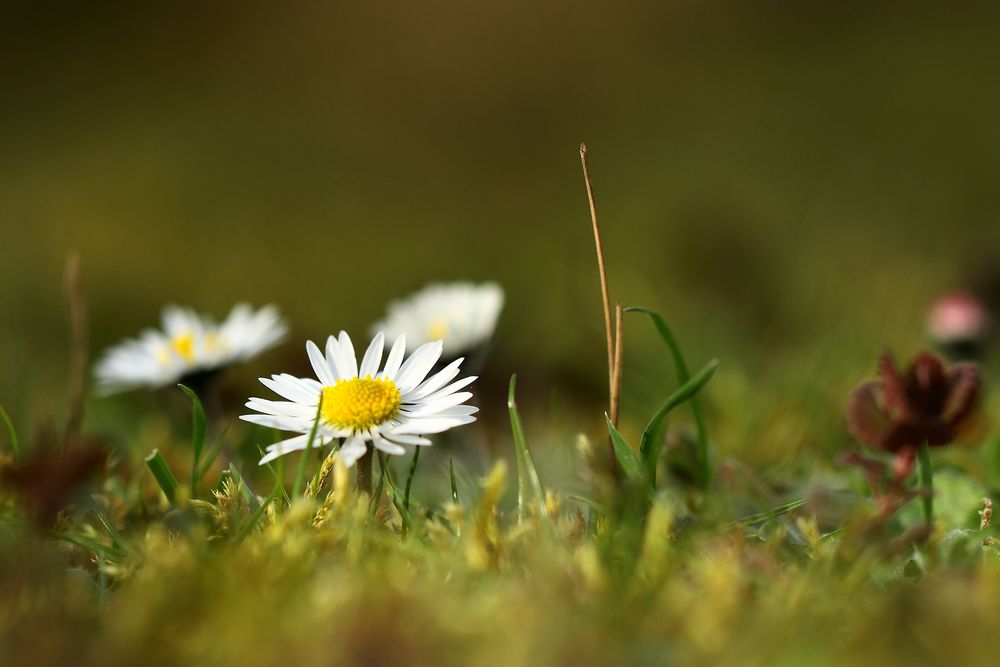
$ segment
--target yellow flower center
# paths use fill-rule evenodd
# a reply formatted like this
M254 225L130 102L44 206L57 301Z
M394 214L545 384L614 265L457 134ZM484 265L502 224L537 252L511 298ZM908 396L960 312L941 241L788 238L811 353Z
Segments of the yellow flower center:
M445 338L448 331L448 327L446 321L442 320L437 320L430 324L427 329L426 334L427 338L431 340L440 340Z
M398 412L401 401L401 395L397 387L391 380L383 378L375 379L368 376L364 378L354 378L346 380L339 380L333 385L322 387L322 416L326 422L338 428L356 430L365 430L386 421Z
M194 347L194 336L190 333L185 333L174 337L171 341L171 346L174 352L187 362L192 362L195 356Z

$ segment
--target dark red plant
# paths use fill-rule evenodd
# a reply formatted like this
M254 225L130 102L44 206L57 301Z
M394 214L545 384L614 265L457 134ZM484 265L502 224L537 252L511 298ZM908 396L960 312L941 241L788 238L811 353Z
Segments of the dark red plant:
M905 499L901 484L913 471L918 447L923 445L942 446L954 441L963 423L977 406L980 390L980 379L977 367L971 364L958 364L948 367L936 356L926 353L918 355L903 371L899 370L890 354L885 352L879 357L878 368L879 378L864 382L852 392L846 414L848 430L862 443L893 455L888 496L893 500L892 505ZM853 453L845 457L846 462L858 465L865 470L874 493L878 496L878 482L889 470L885 463Z
M880 378L864 382L853 391L846 415L849 430L858 440L875 448L895 453L909 447L916 447L925 443L931 446L940 446L953 442L962 423L976 407L980 385L978 368L970 364L957 364L948 368L935 356L924 353L915 358L902 374L897 368L891 356L884 352L880 357L878 367Z

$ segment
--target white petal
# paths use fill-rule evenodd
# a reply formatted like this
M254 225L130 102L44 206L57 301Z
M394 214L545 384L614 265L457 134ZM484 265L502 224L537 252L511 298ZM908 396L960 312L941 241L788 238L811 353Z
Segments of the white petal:
M307 432L311 427L312 423L312 419L306 419L260 414L251 414L249 415L240 415L239 418L245 421L263 426L280 430L290 431Z
M345 331L341 331L339 337L339 343L338 368L341 374L342 379L357 377L358 373L357 361L354 348L350 338Z
M355 435L348 438L343 445L340 451L340 455L346 466L350 467L367 452L367 448L363 437Z
M477 379L477 376L469 376L453 383L431 394L426 396L421 399L422 402L428 402L433 401L451 394L464 387L470 384Z
M337 361L339 354L339 344L335 336L329 335L325 347L325 357L336 380L347 379L342 371L339 367Z
M326 360L315 343L311 341L307 341L306 347L309 360L318 379L325 385L330 385L334 384L336 379Z
M380 331L372 340L364 356L358 373L358 377L364 378L369 376L374 378L377 374L381 363L384 344L384 334Z
M315 405L318 401L318 396L322 386L318 382L301 379L288 375L274 375L271 379L265 378L258 378L262 384L277 394L289 400L306 405ZM308 384L309 381L315 384L315 388Z
M376 448L388 454L399 456L403 455L407 452L402 446L392 443L381 437L376 435L373 439L373 443Z
M472 392L460 392L454 394L448 395L430 402L420 403L408 409L407 413L412 416L429 416L446 409L459 405L473 396Z
M443 347L442 341L434 341L425 344L418 348L402 366L395 381L401 392L409 392L421 382L440 357Z
M474 417L471 416L467 417L431 418L423 418L407 419L386 434L391 437L395 434L407 434L422 435L439 433L461 425L471 423L475 421Z
M442 370L427 379L417 387L413 391L407 398L411 400L415 400L432 393L444 386L458 374L460 365L464 359L460 358L449 364Z
M317 411L315 407L287 401L274 401L258 398L250 398L246 404L247 408L266 414L280 416L284 416L310 419L314 419Z
M405 352L406 344L406 335L400 334L396 339L391 349L386 361L382 376L394 380L400 368Z
M259 465L263 465L281 456L294 451L304 450L308 445L308 435L299 435L271 445L267 447L267 452L264 457L260 460ZM314 447L322 446L318 438L313 443Z
M402 434L395 433L397 434L389 434L384 437L397 444L416 446L428 446L432 444L431 440L414 435Z

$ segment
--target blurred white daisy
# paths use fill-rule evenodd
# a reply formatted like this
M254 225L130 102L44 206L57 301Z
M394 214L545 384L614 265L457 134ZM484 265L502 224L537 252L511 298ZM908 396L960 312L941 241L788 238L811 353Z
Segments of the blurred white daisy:
M457 426L473 422L478 408L464 404L473 393L460 391L477 378L472 376L455 381L462 359L457 359L429 378L428 374L442 354L442 341L425 342L404 361L406 336L398 336L382 366L385 335L381 331L374 336L359 366L351 340L344 331L337 337L329 336L324 353L310 340L306 345L308 357L318 380L282 374L260 379L264 385L287 400L282 402L251 397L245 406L260 413L240 416L244 421L300 434L269 446L261 465L290 452L307 449L311 429L316 424L315 448L343 438L340 454L346 465L351 466L367 451L367 441L380 451L395 455L405 454L404 445L430 445L431 441L421 436L442 432Z
M236 304L221 326L187 308L169 305L162 312L162 330L148 329L136 338L127 340L107 350L95 368L98 390L104 394L140 387L156 388L177 382L186 376L209 371L252 358L281 341L287 332L287 327L275 306L266 306L256 311L246 303Z
M374 326L373 331L384 331L389 338L405 334L411 350L431 340L444 340L444 357L449 358L467 351L487 342L493 334L504 300L503 288L494 283L476 284L464 282L446 284L432 284L403 300L391 302L385 319Z

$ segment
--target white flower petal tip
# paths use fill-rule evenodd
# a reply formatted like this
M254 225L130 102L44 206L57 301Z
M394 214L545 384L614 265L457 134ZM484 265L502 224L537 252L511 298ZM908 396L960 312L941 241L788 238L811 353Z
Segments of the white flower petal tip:
M226 319L220 324L187 308L171 305L165 306L162 313L162 330L150 329L107 350L95 366L95 375L99 392L104 395L141 387L153 389L176 383L186 376L219 369L234 363L248 360L281 342L287 334L288 328L275 306L269 305L256 310L247 304L241 303L233 307Z
M426 342L405 359L405 338L397 336L383 364L386 336L380 332L373 335L359 367L351 340L343 331L338 337L329 337L323 353L313 341L306 342L306 353L317 379L278 374L259 380L281 400L250 398L245 406L255 412L239 417L245 421L298 434L269 447L261 462L266 463L287 453L304 449L310 432L316 427L316 443L326 444L342 439L340 455L346 465L351 466L368 451L369 446L391 455L404 455L406 446L427 446L432 443L424 435L438 433L476 420L477 407L465 404L474 394L463 390L475 377L453 380L459 373L461 358L429 377L429 373L441 356L443 347L440 341Z
M413 351L429 341L442 340L444 357L450 358L483 345L491 339L504 303L504 292L497 283L476 284L465 282L443 284L432 284L403 300L390 302L386 317L372 328L372 332L383 331L389 340L405 334L409 350Z

